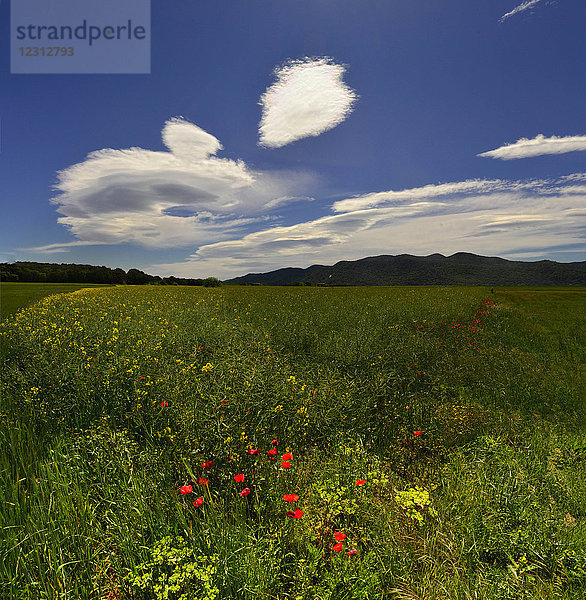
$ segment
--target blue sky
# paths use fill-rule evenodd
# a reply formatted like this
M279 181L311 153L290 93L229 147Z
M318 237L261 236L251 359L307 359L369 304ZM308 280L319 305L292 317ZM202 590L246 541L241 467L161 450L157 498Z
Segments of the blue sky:
M5 42L0 74L0 199L2 210L0 261L25 260L86 263L137 269L162 275L230 277L288 266L302 267L381 254L450 254L461 251L521 260L586 261L584 234L586 219L586 78L584 74L586 6L582 0L505 0L479 1L309 0L189 2L171 1L151 4L151 74L11 74L9 50ZM8 2L0 4L1 39L10 39Z

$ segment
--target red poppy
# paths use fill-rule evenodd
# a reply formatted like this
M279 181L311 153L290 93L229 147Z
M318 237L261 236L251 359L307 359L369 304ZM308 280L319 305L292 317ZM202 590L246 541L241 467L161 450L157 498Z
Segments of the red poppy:
M294 510L296 511L291 511L287 512L287 516L291 518L298 519L299 519L302 517L303 513L303 511L299 509Z
M222 400L221 405L225 405L229 404L229 401L223 401Z
M277 449L275 448L272 449L268 451L268 456L271 457L275 457L277 454Z
M283 496L283 500L287 502L296 502L299 498L300 497L296 494L287 494Z
M420 430L416 431L415 432L414 430L413 435L418 436L420 436L422 433L422 431Z
M239 483L243 482L244 480L244 474L238 474L234 476L234 480Z
M285 461L289 461L293 459L293 457L292 453L289 452L282 456L282 460Z
M203 505L204 499L203 497L198 497L194 502L193 500L193 505L198 507Z
M252 491L248 488L244 488L239 494L240 497L246 496L250 494L251 492Z
M282 468L287 469L291 467L291 463L289 462L282 462L281 464Z
M201 485L207 485L209 482L209 480L205 478L201 478L201 476L198 480L198 484Z
M333 546L333 550L336 552L338 552L342 550L343 548L343 544L341 541Z
M252 448L247 451L247 453L250 455L259 455L259 449L252 449Z
M169 405L167 401L165 400L160 403L161 408L162 407L167 407Z
M278 446L279 442L278 443L278 439L274 438L276 439L273 439L271 443L273 444L271 445Z
M192 491L192 486L190 485L185 485L180 488L180 492L182 495L186 495L191 493Z
M356 548L352 548L346 553L350 556L354 556L358 554L358 553Z
M347 537L346 534L345 534L341 532L334 532L334 536L337 542L341 542L343 540Z
M366 482L366 480L362 479L358 480L356 480L355 486L360 486L365 484Z
M201 467L204 469L210 469L212 466L212 461L208 461L203 463L202 463Z

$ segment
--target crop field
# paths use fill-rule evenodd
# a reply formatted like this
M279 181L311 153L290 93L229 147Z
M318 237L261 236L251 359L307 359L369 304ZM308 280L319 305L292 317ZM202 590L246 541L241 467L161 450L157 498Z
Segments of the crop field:
M0 286L0 319L21 309L44 297L60 293L75 291L87 287L102 287L101 284L38 283L37 283L2 282Z
M0 435L0 599L306 600L381 599L413 600L586 598L586 533L585 288L499 289L454 287L385 288L116 286L48 296L1 322L2 380Z

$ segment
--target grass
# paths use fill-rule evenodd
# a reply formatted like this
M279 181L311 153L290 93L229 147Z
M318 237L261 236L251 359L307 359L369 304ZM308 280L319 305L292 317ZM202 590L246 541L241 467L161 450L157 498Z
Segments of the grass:
M49 297L2 322L3 382L0 439L0 598L224 598L228 599L473 598L584 598L586 585L586 435L584 414L584 289L556 290L461 288L301 288L225 287L214 289L117 286Z
M0 286L0 320L35 302L44 297L55 294L70 292L89 287L104 287L100 284L72 284L50 283L28 283L2 282Z

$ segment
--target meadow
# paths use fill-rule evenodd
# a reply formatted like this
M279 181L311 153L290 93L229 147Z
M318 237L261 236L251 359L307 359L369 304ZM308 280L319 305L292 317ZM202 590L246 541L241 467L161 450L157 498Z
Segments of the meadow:
M39 283L2 282L0 286L0 320L9 315L14 313L23 308L46 296L62 293L74 291L87 287L103 287L102 284Z
M319 288L119 286L49 296L1 322L2 380L0 439L0 598L28 599L287 600L396 599L401 600L586 598L586 537L585 288L497 289L463 287Z

